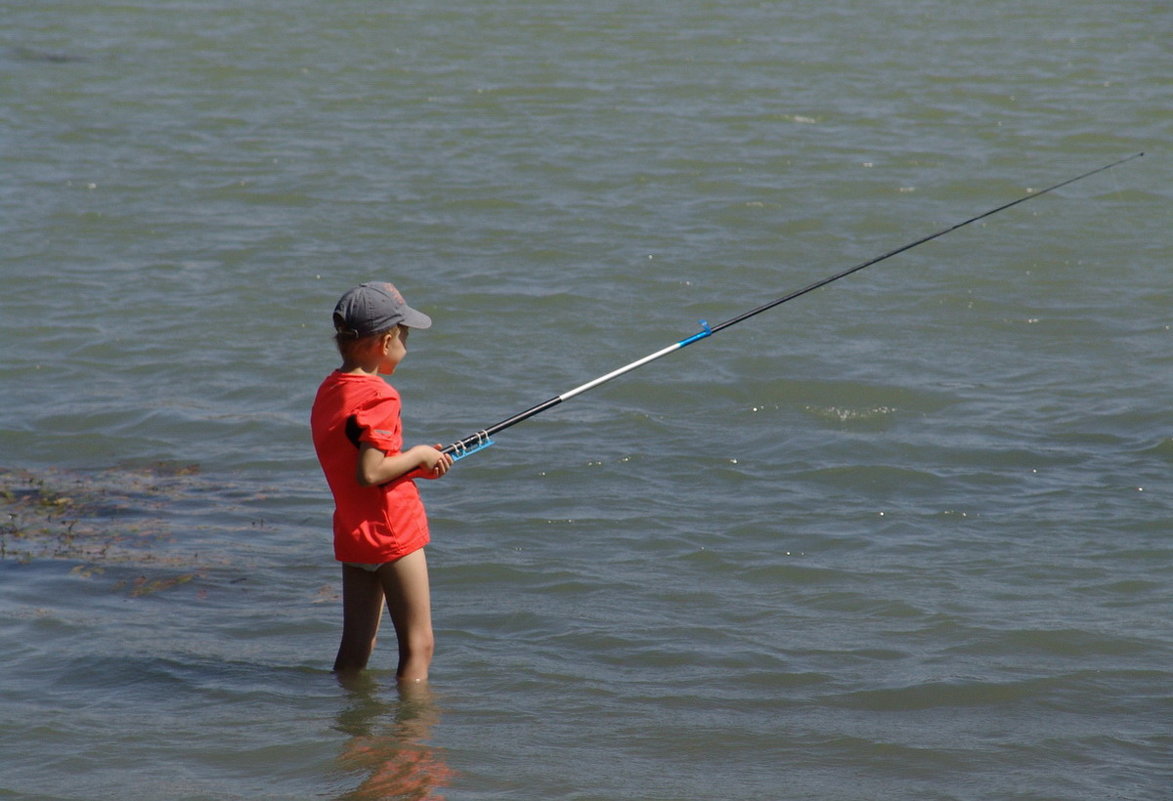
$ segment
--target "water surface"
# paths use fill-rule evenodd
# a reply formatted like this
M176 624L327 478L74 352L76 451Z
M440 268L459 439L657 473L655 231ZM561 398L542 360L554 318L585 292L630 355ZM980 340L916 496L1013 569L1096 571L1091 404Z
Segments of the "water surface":
M725 2L682 0L554 2L41 2L8 2L0 39L0 468L5 513L0 564L0 796L26 799L553 798L584 799L1161 799L1168 785L1170 741L1171 339L1170 7L1163 3ZM329 554L330 500L309 446L307 414L317 382L334 366L328 310L350 284L389 278L435 320L395 377L414 441L449 442L774 297L1045 186L1143 150L1145 157L991 217L731 329L521 425L424 490L435 535L430 551L438 645L430 693L401 699L393 684L393 642L382 642L367 681L341 687L328 672L339 631L338 571Z

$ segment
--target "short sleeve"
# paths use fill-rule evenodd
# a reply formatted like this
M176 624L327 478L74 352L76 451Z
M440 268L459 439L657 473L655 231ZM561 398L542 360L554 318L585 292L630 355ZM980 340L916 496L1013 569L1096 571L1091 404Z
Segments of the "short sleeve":
M368 442L386 453L396 453L402 449L402 436L400 411L401 403L397 393L372 399L356 410L352 416L353 425L348 425L348 431L360 442Z

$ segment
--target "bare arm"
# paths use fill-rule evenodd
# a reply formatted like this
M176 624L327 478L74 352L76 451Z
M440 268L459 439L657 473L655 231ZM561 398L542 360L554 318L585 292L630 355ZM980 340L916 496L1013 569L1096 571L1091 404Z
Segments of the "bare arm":
M437 478L444 475L452 465L451 456L441 453L438 446L417 445L406 451L390 456L368 442L361 445L356 476L358 483L363 486L371 486L385 483L414 472L414 477Z

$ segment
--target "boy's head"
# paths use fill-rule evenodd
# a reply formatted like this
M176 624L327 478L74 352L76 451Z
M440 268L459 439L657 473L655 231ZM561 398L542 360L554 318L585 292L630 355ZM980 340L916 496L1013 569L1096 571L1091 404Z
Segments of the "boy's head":
M338 337L356 340L373 334L387 331L398 325L421 329L430 328L432 321L428 316L408 306L402 295L390 282L367 282L348 290L336 304L333 314L334 326Z

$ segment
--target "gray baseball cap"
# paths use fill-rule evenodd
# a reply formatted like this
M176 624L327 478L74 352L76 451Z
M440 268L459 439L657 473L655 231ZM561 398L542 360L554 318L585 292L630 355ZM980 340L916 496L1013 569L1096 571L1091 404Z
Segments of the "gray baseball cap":
M359 337L386 330L397 324L419 329L429 328L432 323L430 317L408 306L403 297L393 284L386 282L367 282L348 290L336 304L333 314L334 327L337 331Z

